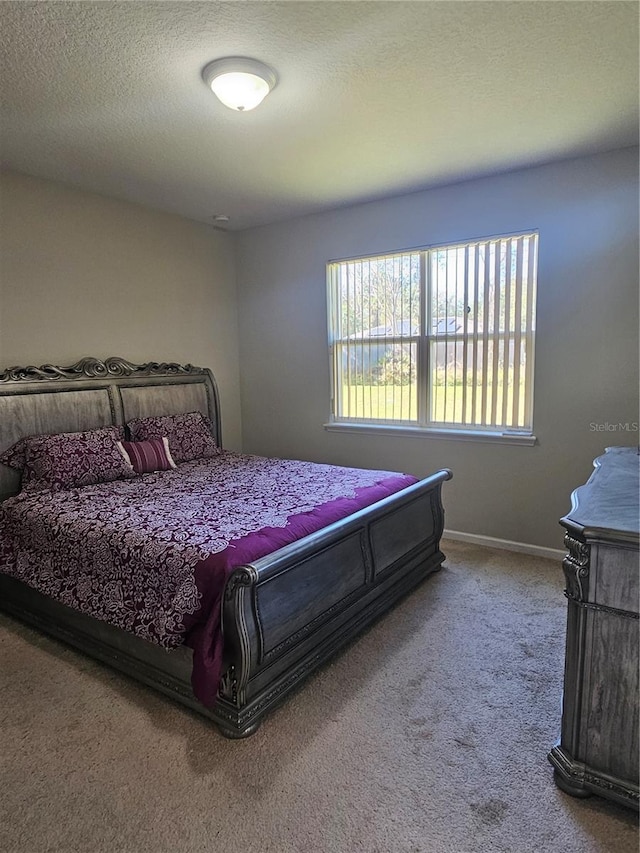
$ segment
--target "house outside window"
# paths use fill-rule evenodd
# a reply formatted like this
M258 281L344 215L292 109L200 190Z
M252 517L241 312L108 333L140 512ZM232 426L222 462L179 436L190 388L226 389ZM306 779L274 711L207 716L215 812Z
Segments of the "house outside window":
M332 398L331 426L402 427L469 437L474 435L512 437L533 436L533 383L538 234L530 232L368 257L333 261L328 264L329 316Z

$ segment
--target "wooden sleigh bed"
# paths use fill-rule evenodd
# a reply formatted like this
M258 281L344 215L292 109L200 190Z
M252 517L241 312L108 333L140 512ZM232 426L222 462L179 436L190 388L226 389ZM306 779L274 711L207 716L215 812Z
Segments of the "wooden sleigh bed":
M171 651L56 601L0 570L0 608L11 616L68 643L209 717L226 737L244 737L254 732L266 714L308 675L427 576L439 569L445 557L438 547L444 524L440 487L452 474L445 469L253 562L236 568L227 580L221 602L221 626L224 653L217 702L208 709L195 698L191 685L192 651L185 644ZM119 358L87 358L69 367L12 368L0 374L0 454L24 436L92 430L111 425L123 425L132 419L199 411L210 419L215 440L222 447L219 402L215 381L209 369L163 363L136 365ZM0 501L19 492L20 474L0 464Z

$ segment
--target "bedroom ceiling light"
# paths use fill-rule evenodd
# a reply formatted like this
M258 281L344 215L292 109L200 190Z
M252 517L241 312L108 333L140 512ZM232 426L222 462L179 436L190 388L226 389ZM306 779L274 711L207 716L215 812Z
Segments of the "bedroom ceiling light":
M274 70L258 60L242 57L228 57L215 60L203 68L202 75L205 82L224 105L236 111L248 111L258 106L270 91L276 86L277 76Z

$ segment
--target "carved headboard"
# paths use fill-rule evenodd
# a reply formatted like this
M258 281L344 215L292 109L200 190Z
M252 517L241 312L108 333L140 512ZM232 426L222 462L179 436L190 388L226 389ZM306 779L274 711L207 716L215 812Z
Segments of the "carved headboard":
M132 418L199 411L211 418L216 442L222 447L221 424L217 386L210 370L188 364L162 363L133 364L121 358L111 357L103 360L87 357L68 367L48 365L10 368L0 373L0 453L24 436L86 430L108 425L122 425ZM0 501L19 490L19 473L0 464Z

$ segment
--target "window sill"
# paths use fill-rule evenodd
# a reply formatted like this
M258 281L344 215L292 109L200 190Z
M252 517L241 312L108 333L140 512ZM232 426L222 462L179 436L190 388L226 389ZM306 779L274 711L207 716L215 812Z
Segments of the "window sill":
M534 446L537 442L536 436L531 434L517 433L501 433L478 430L458 430L442 428L434 428L414 427L403 425L373 424L346 422L331 422L323 425L326 431L367 434L382 434L406 437L425 438L476 442L497 443L525 446Z

